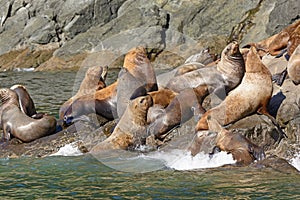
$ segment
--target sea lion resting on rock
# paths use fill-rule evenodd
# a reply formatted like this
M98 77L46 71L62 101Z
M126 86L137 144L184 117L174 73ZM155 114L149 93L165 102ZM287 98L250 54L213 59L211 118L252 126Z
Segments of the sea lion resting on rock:
M96 67L92 67L87 70L84 78L81 83L80 87L76 94L65 102L60 108L59 113L59 118L62 120L66 111L75 99L80 98L78 97L90 94L94 94L97 91L102 89L106 87L105 81L107 74L108 68L107 66L103 67L99 66L94 66Z
M56 128L56 119L51 116L45 115L40 119L34 119L28 116L21 111L19 105L18 97L15 91L3 87L0 91L0 96L2 103L3 110L2 111L2 119L3 139L9 140L11 135L19 139L24 142L30 142L34 140L51 134L55 132Z
M189 72L181 76L177 76L172 79L168 85L172 89L180 93L169 106L163 111L154 111L154 113L157 117L149 126L148 133L162 139L169 130L191 118L194 114L198 115L204 113L204 109L200 105L205 97L209 94L210 91L218 96L225 98L226 93L240 83L244 73L244 62L243 57L239 51L239 45L235 42L228 45L222 52L221 61L218 63L217 68L213 67L204 68ZM150 116L149 117L152 121L154 117ZM162 114L157 115L159 112Z
M24 85L15 85L10 88L10 89L14 90L17 94L20 107L21 111L27 115L27 116L31 117L36 115L37 114L34 103L27 90ZM1 123L2 107L1 105L0 107L0 127L2 127Z
M203 68L183 74L184 75L174 77L170 80L166 87L176 92L179 92L187 88L194 88L200 85L207 85L212 86L213 90L212 92L217 93L220 91L224 92L224 88L228 92L239 84L243 76L245 68L243 57L239 50L239 46L236 42L232 42L226 46L222 52L221 59L219 63L218 61L217 67L209 67Z
M94 147L90 152L93 154L106 150L115 149L121 149L125 150L130 149L134 149L145 143L147 135L146 131L147 119L147 112L150 106L152 106L152 99L150 95L142 96L130 101L123 115L120 119L113 132L108 138Z
M296 85L300 84L300 45L298 45L298 46L293 53L290 58L287 66L287 70L290 78Z
M255 160L261 160L265 158L265 154L263 148L260 147L253 143L248 139L244 136L242 134L234 133L221 127L219 123L214 119L208 118L209 129L214 132L218 132L215 134L208 132L198 132L196 135L194 140L190 146L188 150L191 151L192 156L194 156L203 150L208 150L204 148L213 148L211 153L210 151L210 155L212 155L217 151L225 151L232 154L233 159L237 161L236 165L241 165L243 166L248 165ZM210 143L207 145L208 141Z
M158 89L156 78L154 70L148 58L147 59L146 49L142 47L137 47L130 50L126 55L124 59L123 70L122 68L118 76L117 97L117 103L118 101L117 107L118 117L120 118L125 110L130 99L133 99L139 96L145 95L147 92L159 90Z
M189 72L202 68L207 67L205 66L212 63L217 59L212 55L210 54L208 49L202 49L199 53L191 56L187 59L186 60L184 64L168 72L160 74L157 77L157 82L159 87L166 87L167 84L173 77L182 75Z
M108 86L107 87L97 91L93 94L84 95L78 98L72 102L72 103L66 111L64 115L64 120L63 120L66 125L69 125L75 121L80 119L85 115L87 115L93 113L97 114L109 120L110 120L114 119L117 115L117 89L118 81L117 81L112 84Z
M223 102L217 106L207 111L201 118L198 122L195 129L196 131L205 130L209 129L207 120L209 116L215 120L222 125L227 125L245 117L254 113L258 112L267 116L272 120L273 124L277 127L279 132L284 136L284 134L277 123L275 119L269 114L267 110L267 106L272 95L273 85L272 87L271 73L264 65L261 61L255 47L251 47L247 56L246 65L246 71L244 76L240 85L230 92Z

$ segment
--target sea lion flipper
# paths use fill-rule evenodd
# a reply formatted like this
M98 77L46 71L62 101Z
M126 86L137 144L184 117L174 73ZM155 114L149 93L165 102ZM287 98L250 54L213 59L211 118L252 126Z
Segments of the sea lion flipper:
M276 83L277 85L282 86L283 83L286 77L287 73L287 68L285 68L282 72L274 74L273 76L272 74L272 81Z

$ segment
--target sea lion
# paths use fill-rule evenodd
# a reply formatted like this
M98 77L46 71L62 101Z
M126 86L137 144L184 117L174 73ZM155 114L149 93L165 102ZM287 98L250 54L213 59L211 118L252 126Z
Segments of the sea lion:
M144 96L138 97L130 102L127 107L124 113L120 119L113 132L108 138L91 149L90 153L94 154L101 151L105 150L114 149L121 149L126 150L130 149L134 150L141 145L144 144L147 136L146 129L147 121L146 116L147 118L147 112L149 108L153 104L151 95Z
M209 117L208 119L209 130L217 133L216 135L212 133L202 132L197 133L193 142L188 149L191 153L193 157L201 151L206 149L204 148L210 148L214 146L210 154L211 157L216 151L225 151L232 154L233 159L237 161L236 165L241 165L243 166L248 165L255 160L261 160L265 158L265 154L263 148L260 147L253 143L243 135L238 133L233 133L233 132L223 128L216 120ZM206 144L209 143L209 146ZM206 147L203 146L206 145Z
M293 83L297 85L300 84L300 45L297 45L299 46L295 49L288 62L287 68L288 74L290 78L293 82Z
M158 117L153 121L154 117L150 116L152 122L149 126L148 130L150 134L154 135L158 138L163 139L166 133L175 127L188 120L194 115L200 115L205 112L201 105L202 101L210 92L212 96L214 96L225 98L226 93L238 85L242 78L245 70L244 61L239 49L239 45L235 42L233 42L226 46L226 47L222 52L221 60L216 67L211 67L199 69L180 76L174 77L168 86L173 90L179 94L170 104L165 111L153 111L154 115ZM162 113L161 115L157 115L157 113Z
M171 102L166 109L159 108L153 111L148 114L148 122L151 122L147 129L149 135L154 135L158 139L163 140L166 136L168 132L172 129L185 122L189 120L192 116L202 114L205 112L201 105L204 99L208 93L208 88L206 85L202 85L195 88L188 88L179 93Z
M292 24L283 29L272 41L269 46L268 50L271 55L274 56L278 55L281 51L287 47L289 41L291 36L295 30L296 30L299 25L300 27L300 20L297 20Z
M93 66L95 67L90 67L86 72L85 76L81 83L80 87L76 94L65 102L60 108L59 113L59 119L63 119L65 113L74 100L79 97L82 96L95 93L97 91L102 89L106 87L105 81L107 74L108 68L107 66L103 67L99 66Z
M109 120L111 120L117 117L117 89L118 81L117 81L112 84L102 89L95 92L96 93L84 95L74 100L65 112L63 120L65 125L69 125L75 121L82 118L85 114L86 115L93 113L97 114Z
M119 73L118 79L117 94L117 109L118 117L120 118L124 112L130 99L133 99L139 96L146 95L147 92L159 90L158 89L156 78L154 70L148 58L147 59L146 49L143 47L135 47L129 51L126 55L124 59L123 69Z
M147 94L151 96L153 100L153 104L158 104L165 108L170 104L178 93L175 92L169 89L165 89L163 88L156 91L148 92Z
M34 103L27 90L25 86L21 85L13 85L10 89L15 91L17 93L19 102L20 108L26 115L31 117L32 116L36 114L37 114L36 109Z
M34 140L51 134L55 132L56 128L56 119L51 116L45 115L40 119L34 119L28 116L20 110L19 104L18 97L15 91L3 87L0 91L0 96L3 108L2 113L2 120L1 118L3 133L3 139L9 140L11 135L19 139L24 142L30 142Z
M226 46L222 52L221 59L218 63L216 67L209 67L203 68L186 73L180 76L173 77L166 86L166 88L170 89L176 92L179 92L187 88L194 88L200 85L207 85L212 86L213 92L217 93L221 90L223 92L225 87L226 92L228 92L239 84L243 76L245 68L243 57L239 50L239 46L237 42L232 42Z
M229 94L222 103L215 107L207 111L201 118L198 122L195 129L196 131L205 130L209 129L207 120L209 116L215 119L222 125L227 125L254 113L257 112L265 115L269 117L276 126L281 134L284 134L275 119L269 114L267 110L267 106L272 95L273 87L272 85L271 74L267 67L263 64L255 48L256 47L251 47L247 55L246 66L246 71L241 83L233 90Z
M205 48L203 49L198 53L191 56L185 60L185 64L190 63L200 63L204 65L207 65L215 61L216 59L216 55L210 53L210 49L209 48Z
M18 95L18 99L21 111L27 115L27 116L31 117L36 114L36 111L34 103L27 90L24 85L15 85L10 88L10 89L14 90L17 94ZM1 124L2 106L0 106L0 127L2 127Z

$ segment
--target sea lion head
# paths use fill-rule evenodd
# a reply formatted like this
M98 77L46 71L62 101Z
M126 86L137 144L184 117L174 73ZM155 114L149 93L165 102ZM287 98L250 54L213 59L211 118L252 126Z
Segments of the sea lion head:
M95 91L98 90L102 89L106 87L105 81L107 74L108 68L106 65L105 67L99 66L93 66L95 67L90 67L87 71L85 75L85 77L80 86L80 88L78 92L80 92L83 94L85 94L87 89L87 91L91 89L91 88L95 88Z
M129 108L131 113L132 113L132 120L133 120L135 124L146 125L147 123L147 113L149 108L153 105L153 101L151 96L149 95L145 95L147 96L142 96L135 99L131 101L127 109Z
M125 55L123 67L127 69L127 70L131 72L136 66L139 66L145 63L149 63L150 62L148 58L147 57L146 49L143 47L136 47L132 49Z
M222 52L221 60L223 58L225 58L231 60L241 60L243 58L241 53L239 49L239 44L235 41L233 42L232 42L227 45Z
M17 106L19 107L18 97L15 91L12 90L7 88L1 88L0 91L0 99L2 103L2 106L7 105L12 105L12 104Z

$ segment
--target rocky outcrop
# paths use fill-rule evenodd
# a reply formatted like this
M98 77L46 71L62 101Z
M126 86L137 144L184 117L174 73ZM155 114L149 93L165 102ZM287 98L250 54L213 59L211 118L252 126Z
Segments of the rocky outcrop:
M229 40L236 39L245 44L250 41L254 42L272 35L299 18L300 4L295 0L282 0L274 2L270 0L234 1L211 1L207 0L201 1L189 1L181 0L177 1L161 0L150 1L140 0L81 0L77 1L41 0L0 0L0 53L1 57L0 70L10 70L17 66L11 66L12 62L21 63L25 58L11 55L23 54L24 49L30 48L27 65L19 67L33 67L39 70L68 69L72 68L85 67L88 63L109 64L113 67L119 67L118 62L113 62L134 46L142 45L147 46L148 51L160 61L165 59L166 63L156 62L155 67L165 68L174 67L182 63L185 58L204 47L210 47L214 53L219 53ZM32 56L42 48L48 51L42 60L39 56ZM108 54L110 60L104 59L103 63L100 57L106 58Z

